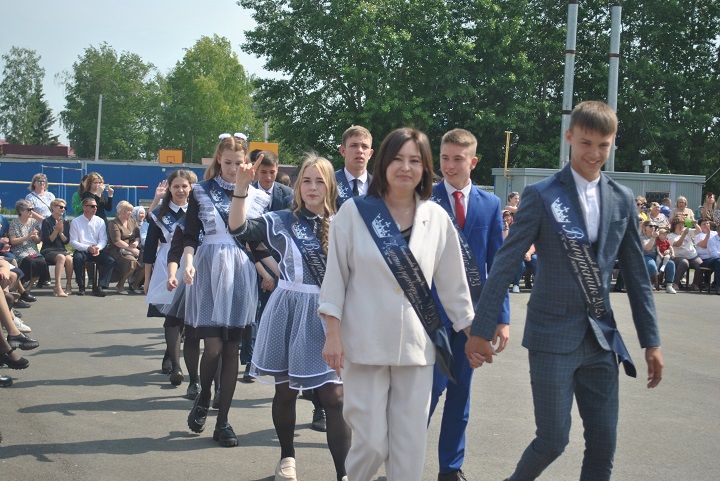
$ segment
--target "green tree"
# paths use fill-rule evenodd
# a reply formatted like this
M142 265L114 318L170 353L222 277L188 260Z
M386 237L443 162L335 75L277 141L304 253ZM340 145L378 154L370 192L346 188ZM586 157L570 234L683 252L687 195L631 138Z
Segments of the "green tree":
M42 82L46 72L40 65L40 56L33 50L13 46L8 53L1 56L4 62L3 77L0 83L0 131L4 132L7 140L12 143L35 145L44 145L57 143L57 136L53 136L51 132L55 119L44 97Z
M196 161L203 157L212 157L220 133L243 132L253 140L262 136L262 123L257 120L253 112L252 84L226 38L215 35L211 37L203 36L189 49L168 75L164 91L164 105L162 113L163 125L162 146L168 148L182 148L188 161Z
M505 129L515 132L510 165L524 167L556 167L558 162L567 4L549 0L430 0L324 1L238 0L238 4L252 11L257 27L246 34L245 51L267 58L265 68L281 75L279 79L258 79L258 109L270 118L274 133L283 141L300 149L315 148L326 154L334 154L340 133L350 124L361 124L371 129L378 142L390 129L407 124L426 130L435 145L443 132L452 127L466 127L478 136L481 165L474 173L475 181L490 182L490 167L502 166ZM720 94L718 40L720 3L697 0L624 0L618 109L620 121L616 170L640 171L642 152L647 151L660 172L711 174L718 167ZM574 103L591 99L607 99L610 6L607 1L589 0L580 3L578 26Z
M153 65L145 62L136 54L125 52L119 54L104 42L98 47L88 47L74 64L66 82L66 108L60 115L61 121L68 133L69 139L80 158L94 157L99 96L103 94L100 146L100 157L110 159L152 159L156 157L160 103L160 77Z

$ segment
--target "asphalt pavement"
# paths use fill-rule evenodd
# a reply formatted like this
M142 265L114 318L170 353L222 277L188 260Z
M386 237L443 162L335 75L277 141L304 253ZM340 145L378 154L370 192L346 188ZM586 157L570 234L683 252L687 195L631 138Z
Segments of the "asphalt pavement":
M38 291L39 301L22 313L42 346L26 354L32 365L22 372L1 368L0 373L15 377L14 387L0 389L0 481L82 480L201 480L270 481L280 453L271 418L272 385L238 383L229 419L239 437L239 448L219 448L212 440L213 410L203 435L190 433L185 420L192 403L183 397L187 383L175 389L159 371L164 348L162 319L145 317L146 307L143 296L71 297L64 299L52 297L50 290ZM626 295L613 293L612 301L620 327L641 374L637 379L621 376L619 437L613 479L625 481L717 481L720 477L720 295L685 293L672 295L659 292L656 296L666 365L663 382L654 391L645 388L643 355L634 332ZM526 350L520 345L528 293L511 294L512 324L510 347L492 363L476 371L464 471L470 481L500 481L509 475L534 432ZM298 478L302 481L334 481L334 470L323 434L310 430L312 403L298 400L296 440ZM583 448L581 421L575 411L570 443L565 453L539 478L544 481L578 480ZM437 480L437 442L441 410L431 420L423 481Z

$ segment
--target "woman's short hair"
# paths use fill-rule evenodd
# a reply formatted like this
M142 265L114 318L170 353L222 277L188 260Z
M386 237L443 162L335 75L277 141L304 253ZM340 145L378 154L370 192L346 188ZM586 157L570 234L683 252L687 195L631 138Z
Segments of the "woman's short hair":
M34 206L33 205L32 203L24 199L21 199L16 202L15 207L16 212L18 215L24 210L32 210Z
M372 181L367 194L382 197L388 192L386 172L389 165L395 158L405 143L410 141L414 142L420 153L423 170L422 179L414 189L424 201L432 195L433 169L433 160L429 141L426 134L414 128L399 128L388 134L383 141L376 158Z
M671 232L673 232L674 234L676 226L679 224L684 226L685 224L685 220L679 217L674 217L671 222Z
M50 207L52 208L59 205L63 205L66 206L67 204L65 200L61 198L55 198L52 202L51 200Z
M36 173L32 178L31 182L28 188L30 191L34 191L36 182L38 181L42 181L46 182L46 187L47 185L47 176L43 173Z
M133 205L127 201L124 200L119 202L118 203L116 208L117 212L130 210L131 212L133 208Z

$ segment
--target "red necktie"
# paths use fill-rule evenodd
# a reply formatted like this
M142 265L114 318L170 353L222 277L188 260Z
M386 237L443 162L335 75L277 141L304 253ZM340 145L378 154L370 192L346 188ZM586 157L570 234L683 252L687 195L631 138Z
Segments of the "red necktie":
M462 229L464 228L465 220L465 211L464 206L462 202L463 194L461 191L456 191L452 194L456 203L454 203L455 211L456 221L459 227Z

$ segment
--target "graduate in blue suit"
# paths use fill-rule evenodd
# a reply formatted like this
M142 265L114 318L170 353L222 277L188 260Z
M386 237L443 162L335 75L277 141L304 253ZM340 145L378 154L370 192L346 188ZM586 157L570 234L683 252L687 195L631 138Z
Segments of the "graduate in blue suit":
M585 445L580 481L608 481L611 476L617 435L619 362L629 376L636 376L636 370L616 326L610 306L610 283L616 258L623 269L634 323L647 365L647 387L654 388L662 379L663 361L652 289L644 262L637 226L634 196L630 190L602 173L617 131L616 113L604 102L586 101L575 106L565 138L571 147L571 162L553 176L526 188L511 230L496 258L487 282L484 286L466 350L470 363L473 367L492 361L493 353L490 344L501 303L499 299L516 273L516 266L533 243L538 252L538 269L528 306L523 344L529 351L529 365L537 435L525 450L509 481L533 481L562 453L569 441L572 404L576 402L583 422Z
M472 185L470 176L478 161L476 154L477 140L473 134L464 129L453 129L443 136L440 149L440 166L444 180L434 186L432 198L448 212L471 252L470 269L477 268L480 283L484 283L497 251L503 242L500 198ZM464 352L466 335L453 329L444 311L440 310L453 350L457 383L450 382L445 374L436 366L434 373L430 413L431 417L444 390L446 394L438 449L439 461L438 481L453 481L466 479L461 469L464 459L466 437L465 433L469 418L470 404L470 388L473 371ZM504 300L494 333L497 352L503 351L508 341L509 335L509 302L505 292Z
M335 174L338 187L337 209L347 200L357 195L366 195L372 178L367 169L368 163L374 152L372 148L372 136L368 129L358 125L354 125L345 130L342 136L342 142L339 147L339 151L344 160L344 168L337 170Z

